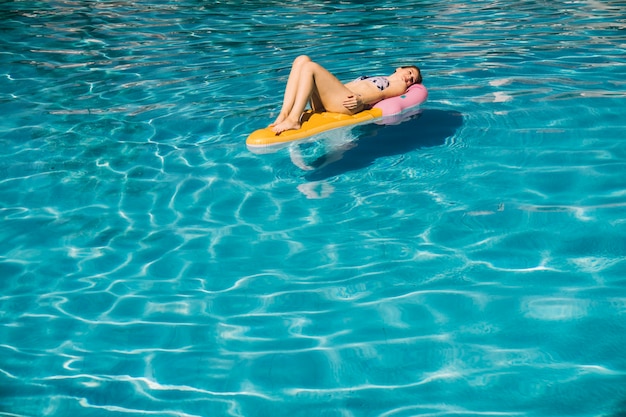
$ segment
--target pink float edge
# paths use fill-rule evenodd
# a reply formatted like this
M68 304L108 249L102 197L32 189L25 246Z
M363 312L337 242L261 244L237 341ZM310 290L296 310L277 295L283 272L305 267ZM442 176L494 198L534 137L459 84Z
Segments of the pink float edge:
M383 117L388 116L397 115L405 110L418 105L426 101L428 94L426 87L421 84L414 84L408 88L406 93L400 96L384 99L372 107L382 110Z

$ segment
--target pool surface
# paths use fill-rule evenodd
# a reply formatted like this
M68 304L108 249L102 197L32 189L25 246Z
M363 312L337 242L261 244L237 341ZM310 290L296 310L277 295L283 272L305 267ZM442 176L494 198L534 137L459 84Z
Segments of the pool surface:
M23 1L0 2L0 416L288 416L292 417L529 416L626 416L626 2L622 1L251 1ZM247 134L270 123L278 113L291 60L306 53L346 82L362 74L389 74L399 65L419 64L430 99L399 124L371 124L338 130L260 155L245 148Z

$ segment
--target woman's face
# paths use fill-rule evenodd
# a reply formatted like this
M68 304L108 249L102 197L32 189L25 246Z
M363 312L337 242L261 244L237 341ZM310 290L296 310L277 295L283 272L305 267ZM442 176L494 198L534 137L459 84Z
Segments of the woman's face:
M398 77L404 81L407 87L408 87L414 84L418 78L418 76L417 71L413 68L410 67L406 68L401 68L401 67L396 69L396 73Z

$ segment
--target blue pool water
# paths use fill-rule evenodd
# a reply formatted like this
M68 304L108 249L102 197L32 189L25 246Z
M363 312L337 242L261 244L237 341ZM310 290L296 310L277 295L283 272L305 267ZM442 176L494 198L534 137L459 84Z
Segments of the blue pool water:
M341 417L476 416L624 416L626 412L626 18L624 1L274 1L22 1L0 2L0 249L0 416L334 416ZM388 74L398 65L419 64L431 94L421 113L398 125L368 125L336 131L310 141L259 155L245 148L246 135L276 117L291 60L305 52L346 81L362 74Z

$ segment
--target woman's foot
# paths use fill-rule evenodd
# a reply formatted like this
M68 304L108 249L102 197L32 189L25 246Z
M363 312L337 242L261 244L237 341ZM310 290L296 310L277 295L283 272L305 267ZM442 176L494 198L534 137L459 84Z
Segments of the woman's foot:
M279 114L275 121L269 125L269 127L273 127L281 123L286 119L288 115L284 114Z
M299 121L294 121L288 118L283 121L279 123L272 126L271 125L272 131L273 131L277 134L279 134L287 130L296 130L301 128L301 125Z

